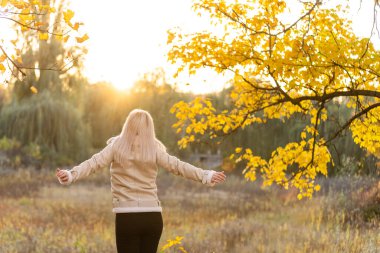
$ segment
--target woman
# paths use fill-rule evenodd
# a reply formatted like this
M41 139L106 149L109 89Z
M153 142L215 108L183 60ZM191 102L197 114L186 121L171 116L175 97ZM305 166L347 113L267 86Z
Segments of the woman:
M176 175L201 182L206 185L211 186L224 181L226 177L224 173L211 170L204 170L181 161L175 157L168 154L164 146L155 136L153 120L149 113L143 110L135 109L128 116L120 134L108 140L105 148L87 160L69 170L63 170L57 169L56 175L61 184L68 185L92 173L97 170L110 165L111 181L111 190L113 198L113 210L116 214L115 222L116 242L117 249L119 253L133 252L154 253L157 249L163 228L163 224L161 212L162 208L157 195L156 177L159 166Z

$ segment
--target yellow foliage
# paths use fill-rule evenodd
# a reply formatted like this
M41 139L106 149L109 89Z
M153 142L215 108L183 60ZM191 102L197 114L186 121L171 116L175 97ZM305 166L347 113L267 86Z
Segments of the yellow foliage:
M167 243L160 249L161 251L162 252L168 249L173 248L173 246L178 246L178 250L181 252L186 253L188 252L182 247L184 246L180 246L182 242L181 242L184 237L179 236L175 236L177 237L173 240L171 239L167 240Z
M89 37L86 33L85 35L84 35L81 37L76 37L76 41L79 43L82 43L90 38Z
M82 26L82 23L80 23L76 22L74 25L69 24L72 29L76 31L78 31L78 30L81 24Z
M375 108L367 116L362 119L355 120L351 126L352 133L355 143L359 144L363 148L367 149L371 153L376 155L380 148L380 108Z
M42 40L48 40L48 33L41 33L40 31L39 35L39 39Z
M8 0L1 0L1 7L5 7L8 3Z
M38 93L38 89L34 86L31 86L30 88L31 92L35 94Z
M324 138L318 130L319 123L329 120L328 111L323 107L334 98L347 96L348 101L347 108L357 108L358 101L364 108L380 102L379 94L366 99L365 95L353 95L348 92L378 91L378 82L380 74L380 51L376 50L369 38L359 38L353 32L349 21L345 18L349 10L348 5L328 6L320 2L304 2L302 11L297 14L300 18L296 25L280 17L289 14L285 1L278 0L252 1L230 1L196 0L193 7L198 15L210 17L211 24L223 27L225 33L215 33L208 31L186 34L179 30L169 30L167 40L171 47L168 56L168 61L179 65L176 74L186 70L191 74L206 66L218 73L233 72L234 76L231 81L232 86L230 94L231 108L218 113L208 98L197 98L188 103L182 101L174 105L170 111L177 116L177 122L172 126L185 135L178 143L182 148L206 134L212 139L226 135L254 124L263 124L269 119L279 119L283 121L297 114L306 116L308 124L300 134L301 140L276 149L268 160L255 156L251 150L237 148L235 156L230 156L237 162L246 161L245 178L254 181L259 172L263 178L264 185L279 184L286 188L293 186L300 190L298 198L311 197L314 191L318 191L321 186L313 184L317 174L327 175L327 166L333 163ZM380 152L380 111L379 107L354 120L350 126L355 142L372 153ZM297 168L290 172L289 167Z
M63 12L64 20L67 24L70 24L71 22L72 17L73 19L74 13L72 10L66 10L68 11Z
M53 26L49 25L52 16L54 18L60 17L60 15L49 16L56 12L55 7L47 4L43 4L40 0L19 1L21 0L0 0L0 5L3 9L3 15L7 17L10 21L14 22L14 29L16 30L16 34L27 32L36 39L48 41L49 35L54 35L57 40L64 42L66 42L71 35L70 32L77 31L83 23L77 22L73 25L71 21L74 15L73 11L68 9L63 11L63 17L61 18L67 25ZM18 39L10 39L7 41L4 37L2 49L11 51L22 52L16 47L18 47L17 43ZM22 63L20 60L20 53L13 54L7 53L10 57L10 64ZM77 37L77 42L81 43L89 38L87 34L82 37ZM54 1L49 4L54 5ZM61 20L57 20L57 22L61 22Z

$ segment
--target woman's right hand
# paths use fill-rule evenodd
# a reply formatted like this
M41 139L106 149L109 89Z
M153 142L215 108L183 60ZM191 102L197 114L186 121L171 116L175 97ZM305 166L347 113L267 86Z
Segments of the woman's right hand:
M62 169L57 168L56 173L56 175L59 181L64 183L68 181L68 173L64 170L60 170Z
M58 179L61 184L66 185L71 184L72 180L73 180L72 177L71 173L67 170L62 170L58 168L57 167L56 174L56 175Z
M225 176L224 171L220 172L215 172L212 177L211 179L211 183L216 183L216 184L224 182L226 178L226 174Z

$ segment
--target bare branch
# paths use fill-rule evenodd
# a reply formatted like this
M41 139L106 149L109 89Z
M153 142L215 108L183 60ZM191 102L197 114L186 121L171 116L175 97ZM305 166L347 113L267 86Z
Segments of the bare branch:
M0 46L0 48L3 53L6 57L16 68L23 76L26 76L26 73L21 69L23 68L20 68L16 62L14 62L12 58L7 54L2 46Z

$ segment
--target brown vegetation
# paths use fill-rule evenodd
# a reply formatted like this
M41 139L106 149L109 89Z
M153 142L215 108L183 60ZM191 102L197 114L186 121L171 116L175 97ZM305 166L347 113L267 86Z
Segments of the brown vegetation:
M285 191L276 187L261 189L258 183L247 183L242 177L230 176L225 184L211 188L167 174L162 171L158 179L159 194L163 207L164 229L160 244L161 248L168 239L173 239L177 236L183 236L182 245L189 253L208 252L375 252L380 240L378 201L379 197L378 181L372 178L333 178L322 182L322 191L311 200L297 201L293 191ZM3 173L0 179L0 252L115 252L114 233L114 215L111 211L111 196L109 186L109 174L106 170L69 187L62 186L57 183L52 172L34 172L22 171ZM179 252L174 246L163 252Z

